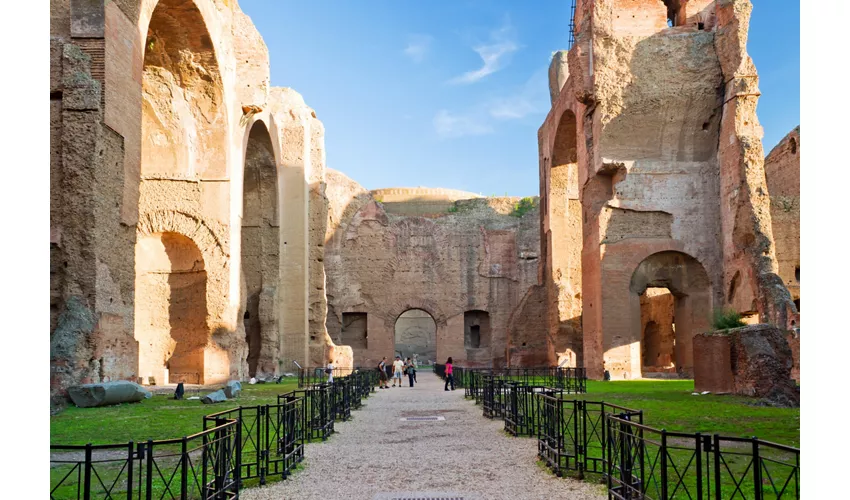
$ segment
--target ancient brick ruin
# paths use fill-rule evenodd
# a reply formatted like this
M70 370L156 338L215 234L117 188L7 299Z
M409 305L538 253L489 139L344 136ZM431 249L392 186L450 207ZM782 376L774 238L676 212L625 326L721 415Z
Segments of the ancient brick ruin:
M328 303L328 331L335 342L351 346L356 364L372 366L384 356L417 354L421 362L444 362L449 356L468 366L505 366L508 345L527 342L511 334L509 327L512 313L527 291L538 279L538 212L534 208L523 214L515 213L516 199L482 198L475 194L441 189L398 188L368 191L342 174L328 170L327 195L330 201L325 251ZM548 362L545 357L534 361L536 365Z
M555 54L550 69L551 110L539 130L539 207L518 213L518 199L489 198L447 189L395 188L370 191L325 166L323 125L294 89L270 87L268 51L259 33L235 0L57 0L51 3L51 396L58 402L72 384L115 380L203 384L274 375L334 359L339 366L370 365L397 352L427 360L453 359L469 366L584 366L590 377L692 376L692 337L710 329L709 315L723 305L788 332L796 360L799 350L799 129L792 132L764 159L756 107L759 94L757 72L745 49L751 4L748 0L587 0L577 2L573 47Z
M745 49L751 4L746 0L601 0L577 2L573 48L554 57L549 75L553 106L538 134L541 179L542 257L550 313L549 334L557 349L574 353L578 366L586 366L590 378L601 378L605 369L615 378L634 378L657 368L660 354L663 366L669 366L666 356L672 354L674 369L688 376L693 370L691 338L708 329L711 310L727 305L757 321L775 324L785 329L800 325L797 311L778 273L759 122L754 111L759 96L757 72ZM668 289L673 298L673 313L660 326L647 324L651 302L643 296L652 288ZM657 331L675 330L674 350L642 357L642 341Z
M154 0L103 2L68 0L51 2L51 395L58 398L72 384L122 379L167 382L211 383L292 369L291 361L320 363L336 348L325 334L320 304L324 301L322 256L326 202L323 195L324 161L324 130L316 115L292 89L270 87L267 49L252 23L234 0Z

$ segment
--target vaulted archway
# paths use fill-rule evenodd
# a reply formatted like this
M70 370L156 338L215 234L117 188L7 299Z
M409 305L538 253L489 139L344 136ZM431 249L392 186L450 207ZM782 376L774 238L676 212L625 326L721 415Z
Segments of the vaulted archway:
M708 330L712 308L712 292L710 278L701 263L685 253L674 251L662 251L649 256L638 265L632 276L629 288L631 293L631 327L630 338L640 344L643 363L631 363L636 369L641 370L649 357L653 363L660 363L683 376L693 376L692 340L694 335ZM672 330L675 324L674 346L663 340L663 334L668 327ZM649 365L651 370L657 372L657 365ZM668 298L672 308L665 307ZM670 355L670 360L664 357L665 352Z
M249 351L247 359L250 377L259 374L276 374L279 354L277 291L279 280L279 230L278 175L273 147L269 133L262 121L253 123L248 137L243 178L243 200L241 230L241 266L245 297L243 319Z

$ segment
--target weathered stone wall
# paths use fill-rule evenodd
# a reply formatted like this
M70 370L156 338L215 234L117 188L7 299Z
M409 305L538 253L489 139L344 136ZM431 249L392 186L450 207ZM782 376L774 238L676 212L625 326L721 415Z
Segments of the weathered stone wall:
M761 133L755 118L756 73L744 49L750 6L747 0L705 0L668 4L653 0L598 0L578 3L575 18L575 43L566 56L557 53L550 69L552 109L538 132L541 180L541 231L551 330L567 322L571 312L581 315L580 327L569 343L591 378L600 378L607 368L615 379L641 376L641 341L645 324L641 319L640 296L647 287L669 287L676 297L676 364L686 376L692 369L691 338L707 328L711 310L728 302L744 313L756 314L782 325L792 312L770 277L775 265L765 203L764 171L758 157ZM567 217L559 216L558 207L578 198L581 212L563 211ZM567 256L574 248L582 248L580 263ZM581 304L571 304L567 290L574 290ZM556 344L564 334L549 333Z
M729 385L729 373L731 373L731 393L747 396L765 398L772 403L784 406L799 406L799 389L791 377L793 363L791 350L780 329L773 325L757 324L725 331L700 334L697 341L697 348L703 356L698 361L700 368L695 379L695 390L708 390L714 392L725 392Z
M327 193L330 202L325 249L329 311L328 329L332 339L341 339L344 313L366 313L366 347L353 347L355 365L373 366L384 356L393 356L395 349L396 318L409 309L420 309L428 313L436 324L436 359L440 362L451 355L458 364L478 365L507 364L508 319L529 288L537 283L538 211L533 209L520 218L511 214L518 199L495 198L459 200L438 217L392 215L371 194L340 173L329 171ZM489 346L467 349L468 334L464 331L478 323L483 336L486 329L479 315L464 315L470 311L485 311L489 320ZM537 333L545 338L544 330Z
M778 274L796 302L799 310L800 290L800 161L801 152L800 131L799 125L781 140L766 157L764 165L767 186L770 197L770 212L773 235L776 247L776 257L779 268Z
M292 359L308 365L310 335L326 351L332 344L324 332L322 248L327 205L322 196L324 173L324 128L294 90L269 88L268 51L255 27L234 0L129 0L98 2L53 0L51 6L51 397L58 402L70 384L151 376L162 382L167 368L176 377L181 350L191 349L193 367L178 369L188 380L208 383L249 376L244 313L249 312L258 330L250 332L252 371L275 374ZM190 271L176 265L191 246L200 256L199 267ZM173 321L180 316L193 325L191 335ZM152 255L136 242L160 242ZM188 318L179 311L192 311Z

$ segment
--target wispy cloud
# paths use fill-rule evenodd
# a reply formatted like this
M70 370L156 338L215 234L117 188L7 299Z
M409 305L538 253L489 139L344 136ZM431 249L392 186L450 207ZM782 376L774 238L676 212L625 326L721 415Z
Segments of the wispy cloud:
M548 85L548 73L547 68L542 68L534 73L523 85L499 97L483 101L472 107L462 112L451 112L443 108L437 112L433 120L434 127L438 136L445 139L469 136L478 136L493 133L499 123L522 119L536 115L545 115L549 108Z
M548 71L544 68L534 73L519 90L513 93L493 100L488 103L489 115L494 118L502 120L521 119L533 114L547 112L549 107L548 92Z
M433 37L426 35L413 34L408 36L408 43L403 53L416 63L421 62L429 52Z
M485 121L486 117L482 116L478 113L453 114L443 108L436 113L433 123L436 133L442 138L455 138L467 136L476 136L485 135L493 132L493 128Z
M516 38L515 31L511 25L507 17L502 27L490 33L490 42L486 44L479 44L471 48L481 57L483 64L481 68L463 74L450 80L449 83L456 84L468 84L476 82L489 75L503 68L508 64L510 57L519 47Z

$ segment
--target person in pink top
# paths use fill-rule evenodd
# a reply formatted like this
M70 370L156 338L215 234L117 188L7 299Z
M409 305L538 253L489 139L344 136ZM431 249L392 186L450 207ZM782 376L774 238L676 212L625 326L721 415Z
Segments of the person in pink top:
M445 385L445 391L449 391L449 385L451 382L451 391L455 390L454 384L453 373L452 359L450 356L446 362L445 369L446 380Z

